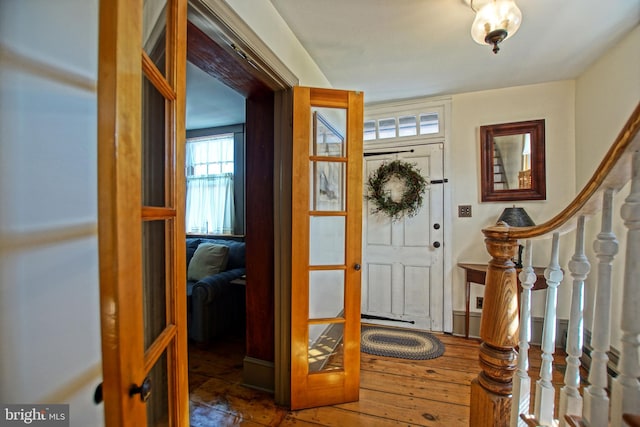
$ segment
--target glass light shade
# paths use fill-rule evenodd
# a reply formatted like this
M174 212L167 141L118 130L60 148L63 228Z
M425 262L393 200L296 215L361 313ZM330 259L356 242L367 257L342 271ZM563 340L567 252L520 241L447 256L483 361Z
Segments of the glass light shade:
M486 41L487 35L496 30L502 30L506 31L505 40L512 36L517 31L520 26L522 18L522 13L513 0L494 0L481 7L477 12L471 30L472 39L480 44L493 44Z

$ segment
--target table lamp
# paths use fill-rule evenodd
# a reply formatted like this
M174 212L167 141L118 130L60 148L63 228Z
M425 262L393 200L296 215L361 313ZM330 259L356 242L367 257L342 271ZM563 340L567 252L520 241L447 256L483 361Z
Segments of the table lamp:
M535 224L523 208L512 206L514 207L505 208L498 220L498 222L504 222L511 227L522 227L535 226ZM516 268L522 268L522 256L523 246L519 244L518 257L516 263L515 261Z

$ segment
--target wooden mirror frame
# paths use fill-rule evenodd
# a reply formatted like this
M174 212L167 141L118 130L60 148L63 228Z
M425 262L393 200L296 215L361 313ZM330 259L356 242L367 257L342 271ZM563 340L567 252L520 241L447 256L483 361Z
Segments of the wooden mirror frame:
M481 202L501 201L546 200L545 157L545 119L480 126L481 155ZM495 190L493 167L494 159L494 137L522 134L531 133L531 188L522 189Z

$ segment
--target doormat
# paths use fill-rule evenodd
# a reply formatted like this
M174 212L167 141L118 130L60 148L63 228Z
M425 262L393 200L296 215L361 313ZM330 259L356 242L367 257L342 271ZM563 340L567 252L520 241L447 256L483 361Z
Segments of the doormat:
M416 360L434 359L440 356L444 353L444 344L432 334L426 332L392 328L387 328L375 326L362 326L361 333L361 351L370 354L374 355Z

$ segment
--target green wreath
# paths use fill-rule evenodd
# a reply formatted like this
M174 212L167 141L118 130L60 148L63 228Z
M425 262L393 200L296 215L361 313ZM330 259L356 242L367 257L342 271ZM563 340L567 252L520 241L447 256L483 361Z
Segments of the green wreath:
M421 207L427 183L425 179L415 167L409 163L397 160L388 163L384 163L374 172L368 177L368 192L366 199L372 201L375 205L372 213L382 212L394 220L398 220L405 215L411 217L416 215ZM393 176L403 181L404 187L404 191L399 201L394 201L385 190L385 186Z

